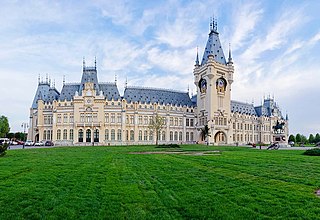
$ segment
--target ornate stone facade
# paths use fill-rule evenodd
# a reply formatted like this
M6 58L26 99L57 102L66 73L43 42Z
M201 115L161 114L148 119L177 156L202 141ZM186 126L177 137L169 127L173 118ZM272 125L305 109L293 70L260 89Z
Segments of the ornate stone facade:
M262 105L255 107L251 104L244 103L231 100L231 88L233 81L234 68L230 49L228 60L226 62L215 23L211 24L211 28L201 64L197 55L194 71L194 82L197 88L197 95L190 97L189 93L163 89L136 87L126 87L122 97L119 92L116 83L99 83L96 66L88 68L83 61L82 82L73 84L64 83L61 93L47 80L38 84L38 88L30 112L30 126L27 139L35 141L51 140L57 145L120 145L143 144L155 144L155 137L148 127L150 121L156 114L164 117L166 123L164 128L158 135L159 143L193 143L200 142L215 145L229 144L230 145L256 143L286 142L288 135L288 118L283 117L278 107L272 98L265 99ZM207 134L203 131L207 128Z

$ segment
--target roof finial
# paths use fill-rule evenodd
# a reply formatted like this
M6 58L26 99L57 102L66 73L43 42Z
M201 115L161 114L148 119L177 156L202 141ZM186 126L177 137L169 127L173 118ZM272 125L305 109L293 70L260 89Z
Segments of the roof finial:
M46 84L48 84L48 73L46 73Z
M95 70L96 68L96 55L95 58L95 62L94 60L95 66Z
M211 32L213 29L213 19L214 18L210 17L210 26L209 31Z
M213 15L213 31L217 32L217 20Z
M115 73L115 84L117 84L117 75Z
M63 85L65 85L65 75L63 75Z
M231 45L229 42L229 55L228 62L229 64L233 64L231 53Z
M198 49L198 45L197 47L197 51L195 65L198 66L199 66L199 62Z
M51 79L49 75L49 84L51 88Z
M125 87L126 88L127 88L128 82L127 77L126 76Z
M53 88L55 88L55 78L53 81Z
M38 79L38 84L40 84L40 74L39 72Z

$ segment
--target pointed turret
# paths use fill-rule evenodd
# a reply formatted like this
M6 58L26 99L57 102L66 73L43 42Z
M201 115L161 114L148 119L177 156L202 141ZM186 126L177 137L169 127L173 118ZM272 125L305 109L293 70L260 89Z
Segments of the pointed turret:
M210 21L210 31L208 39L204 52L202 60L201 65L204 65L208 60L208 56L212 55L214 60L219 63L226 65L226 60L223 51L220 41L219 36L219 34L217 30L217 23L215 19L212 19L211 23Z
M229 42L229 51L228 64L233 64L231 53L231 47Z
M197 48L197 52L196 57L195 66L199 66L199 61L198 50L198 46Z
M88 66L85 65L85 61L83 57L83 73L82 75L81 82L79 90L79 94L82 95L82 91L85 87L85 83L90 82L94 84L94 88L96 91L96 95L98 95L100 90L99 91L99 86L98 82L96 66L96 59L95 62L95 66L92 67Z

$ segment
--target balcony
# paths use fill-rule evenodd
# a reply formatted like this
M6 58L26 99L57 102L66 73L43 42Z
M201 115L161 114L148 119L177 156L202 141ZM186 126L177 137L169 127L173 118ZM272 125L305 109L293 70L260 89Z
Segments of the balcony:
M76 127L98 127L102 126L102 123L100 122L79 122L75 123L76 125Z

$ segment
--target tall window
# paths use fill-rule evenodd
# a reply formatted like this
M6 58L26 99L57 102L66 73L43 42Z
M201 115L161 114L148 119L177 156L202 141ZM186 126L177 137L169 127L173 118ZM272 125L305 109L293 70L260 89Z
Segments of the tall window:
M134 130L131 130L130 133L130 141L134 141Z
M177 126L178 126L178 118L175 118L174 121L174 125Z
M130 115L130 124L134 124L134 116L132 115Z
M144 124L147 125L148 123L148 116L144 116Z
M109 139L109 130L107 128L105 131L105 140L108 141Z
M190 141L194 141L194 136L193 132L190 132Z
M139 116L138 119L138 123L141 124L142 124L142 116Z
M94 132L94 142L99 142L99 131L97 128Z
M63 132L63 140L67 140L67 129L64 129Z
M121 114L117 114L117 123L121 123Z
M109 113L106 113L105 116L105 122L108 123L109 123Z
M73 140L74 136L73 138L73 129L70 129L69 138L71 140Z
M47 133L47 137L46 138L47 140L51 140L52 139L51 136L52 131L48 130Z
M174 125L173 124L173 117L170 117L170 126Z
M81 128L78 133L78 140L79 142L83 142L83 131Z
M147 141L148 137L148 132L146 131L144 131L144 141Z
M194 119L190 119L190 126L194 126Z
M122 136L121 129L118 129L117 136L117 140L120 141L122 140Z
M115 130L113 129L111 129L111 140L114 141L115 139Z
M182 132L179 132L179 141L182 141Z
M189 126L189 119L186 119L186 126Z
M65 114L63 116L63 123L67 123L68 121L68 116L69 115Z
M59 128L57 131L57 140L61 140L61 130Z
M57 117L57 123L61 123L61 114L58 114Z
M45 131L44 129L43 135L43 139L46 139L47 133L46 129Z
M174 140L177 141L178 139L178 133L179 132L175 131L174 136Z
M174 132L170 131L170 141L173 141L173 133Z
M149 141L152 141L153 139L153 132L151 130L149 133Z
M113 112L111 115L111 123L115 123L115 114Z
M162 131L162 140L165 141L166 140L166 136L165 131Z
M80 122L84 122L85 121L84 117L85 119L84 113L81 113L80 116Z
M92 130L88 129L86 131L86 142L91 142L91 131Z
M189 132L186 132L186 141L189 141Z
M139 135L138 140L141 141L142 141L142 130L139 130Z
M74 115L72 114L70 114L69 122L72 123L74 122Z

